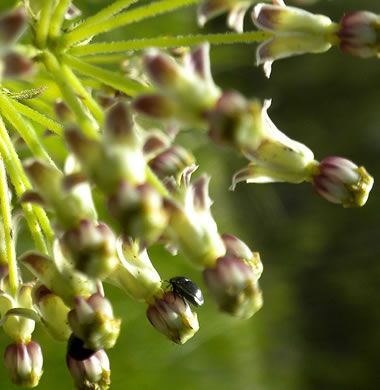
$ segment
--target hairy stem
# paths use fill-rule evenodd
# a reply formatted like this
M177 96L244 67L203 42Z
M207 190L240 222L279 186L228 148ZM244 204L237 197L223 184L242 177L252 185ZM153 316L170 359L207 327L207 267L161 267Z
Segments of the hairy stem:
M75 31L95 24L108 19L119 12L128 7L139 0L119 0L108 6L102 9L97 13L91 16L82 22L71 31Z
M11 103L19 113L46 127L57 134L62 136L63 132L63 126L59 123L35 110L17 101L13 100Z
M87 26L84 28L79 28L69 33L62 37L61 44L64 47L68 48L73 44L89 38L96 35L107 32L127 24L135 23L144 19L151 17L183 7L202 1L203 0L164 0L155 2L118 15L108 20L92 25Z
M4 233L6 253L7 258L8 262L9 280L10 285L11 293L13 297L16 295L16 291L18 286L18 274L16 254L15 247L15 243L12 231L12 220L11 205L9 197L9 188L8 188L6 172L3 160L0 156L0 200L1 206L2 220L4 228Z
M43 146L40 142L36 133L33 127L20 115L18 111L12 103L12 100L3 94L0 94L0 111L9 121L13 126L19 133L35 156L40 158L55 167L55 165L53 161Z
M36 38L36 46L41 49L45 48L50 24L51 16L53 9L54 4L54 0L43 0L43 4L40 13L40 17L37 23Z
M17 196L20 197L25 191L31 187L22 169L22 167L4 124L0 117L0 153L4 162L7 172L15 189ZM48 255L48 251L44 236L41 231L40 225L34 211L40 209L40 215L44 214L43 210L37 206L33 206L29 204L22 204L26 221L35 243L37 250ZM49 236L53 234L49 224L48 232ZM45 216L46 220L48 221L47 217Z
M148 88L140 84L133 80L128 79L111 71L105 70L101 68L87 63L71 56L63 55L63 60L65 64L85 75L89 76L106 84L131 96L134 96L139 93L148 91Z
M203 34L196 35L169 37L163 37L144 39L140 39L117 42L109 42L99 43L71 48L68 52L69 54L78 56L121 52L129 50L140 50L153 47L157 47L166 48L182 46L191 46L205 42L213 44L251 43L263 41L271 37L273 34L262 31L251 31L253 32L237 33Z
M98 127L94 119L90 115L90 114L85 108L82 102L81 102L69 80L67 79L64 64L60 64L57 58L50 52L46 51L43 55L43 60L47 69L55 80L65 101L73 112L77 119L79 126L86 135L91 138L98 138Z
M49 38L54 39L59 36L61 31L60 30L62 26L67 10L71 3L71 0L60 0L57 5L56 9L55 9L51 19L49 30L48 32Z

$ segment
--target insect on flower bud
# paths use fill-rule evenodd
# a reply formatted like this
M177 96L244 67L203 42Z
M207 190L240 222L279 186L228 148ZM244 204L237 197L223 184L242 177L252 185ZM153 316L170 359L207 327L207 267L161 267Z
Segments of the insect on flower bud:
M152 325L161 333L165 335L168 339L178 344L183 344L193 336L199 330L199 325L196 313L192 312L189 305L184 300L181 295L174 292L166 292L162 298L156 298L155 302L148 307L147 316Z
M333 203L341 204L345 207L362 207L366 202L373 185L374 179L367 172L364 167L359 167L349 160L339 157L328 157L321 161L318 174L313 179L313 190L327 200Z
M43 358L41 349L38 343L31 341L26 344L21 343L19 344L12 344L8 345L4 353L5 365L8 374L14 384L24 387L33 387L37 386L41 377L43 372L42 368L43 362Z

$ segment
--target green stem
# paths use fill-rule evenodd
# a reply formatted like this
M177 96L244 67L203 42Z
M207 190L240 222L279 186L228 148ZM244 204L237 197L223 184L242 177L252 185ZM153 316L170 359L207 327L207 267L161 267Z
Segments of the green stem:
M60 0L58 3L56 8L52 16L48 33L49 37L50 38L54 39L60 35L60 30L63 23L66 12L71 3L71 0Z
M117 42L107 42L88 45L71 48L68 52L71 55L79 56L118 52L130 50L140 50L152 47L157 47L166 48L182 46L190 46L205 42L214 44L249 43L263 41L270 38L272 34L268 32L260 31L251 31L253 32L237 33L203 34L197 35L180 36L172 37L162 37L146 39L140 39Z
M2 220L4 228L5 244L8 263L9 279L10 287L12 296L15 297L18 284L18 274L16 254L13 235L12 230L12 221L11 206L9 196L9 188L8 188L6 172L3 160L0 156L0 200L1 206Z
M67 34L62 37L61 45L67 48L76 43L96 35L107 32L127 24L135 23L144 19L155 16L167 12L202 1L203 0L162 0L146 5L118 15L112 18L96 24L77 29Z
M66 76L65 65L60 64L57 58L52 53L45 51L43 55L43 60L46 67L57 84L65 101L76 116L80 127L87 136L93 139L98 137L98 129L95 120L92 118L83 105L70 82Z
M63 135L63 126L57 122L50 118L31 108L17 101L13 100L12 104L18 112L27 117L47 128L61 136Z
M151 169L148 165L146 165L145 170L146 177L146 181L152 185L157 191L159 194L165 197L169 198L170 196L169 192L168 191L162 182Z
M103 82L103 83L112 87L127 94L127 95L134 96L139 93L147 92L149 89L133 80L128 79L115 73L87 63L76 58L66 55L65 54L62 58L65 64L81 73Z
M107 64L119 64L128 59L129 57L127 54L123 53L119 54L111 54L99 55L95 56L93 55L89 55L85 57L83 57L80 59L86 62L86 63ZM71 54L71 50L70 49L69 54Z
M54 3L54 0L43 0L42 8L40 13L40 17L37 23L36 38L36 46L41 49L45 49L47 37L48 34L51 17L52 12Z
M100 22L104 20L108 19L122 10L128 7L139 0L119 0L108 6L104 8L97 13L91 16L85 20L71 31L75 31L79 29L85 28L89 26Z
M82 84L82 83L79 79L72 71L69 67L65 66L63 70L67 79L73 87L81 97L81 99L85 106L87 106L90 111L99 124L101 126L104 122L104 114L103 110L87 90Z
M8 174L15 189L17 196L20 197L25 191L31 187L22 169L21 163L10 139L6 127L0 116L0 153L4 162ZM48 251L44 237L41 231L39 223L34 212L34 210L40 209L42 214L44 211L37 206L32 206L29 204L22 204L24 214L33 238L37 249L44 254L48 254ZM48 229L51 231L50 224Z
M56 166L53 161L40 142L36 133L32 126L21 116L13 104L11 99L10 99L3 94L0 94L0 111L9 121L19 133L35 156L40 158L46 161L54 167Z

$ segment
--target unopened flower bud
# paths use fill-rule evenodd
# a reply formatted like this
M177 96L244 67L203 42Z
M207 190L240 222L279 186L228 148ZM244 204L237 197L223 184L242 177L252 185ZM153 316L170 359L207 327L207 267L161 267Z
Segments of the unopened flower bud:
M168 203L171 215L170 223L166 229L173 242L185 257L195 266L201 269L205 267L210 267L215 263L215 259L225 254L225 246L218 232L216 223L211 214L210 208L212 203L208 193L209 178L203 175L186 188L183 208L179 207L174 204Z
M75 116L71 110L68 106L63 100L59 99L57 99L54 104L54 109L55 113L60 121L61 122L66 123L64 124L73 123L75 120Z
M32 160L25 163L24 167L28 175L40 193L42 197L54 210L58 221L62 228L67 229L71 228L77 225L81 219L87 218L92 220L96 218L96 214L88 186L84 185L73 186L70 190L66 190L63 185L64 181L64 176L60 171L48 165L44 162L37 160Z
M214 267L206 269L203 273L204 280L210 295L217 304L220 310L232 315L243 319L247 319L260 309L263 303L261 290L258 285L257 278L258 280L256 269L247 262L241 259L228 256L225 256L218 259Z
M268 39L258 46L256 53L257 64L265 63L264 70L267 76L270 76L272 62L278 59L305 53L320 53L328 50L331 46L331 38L330 34L336 29L336 24L332 22L329 18L323 15L316 15L299 8L285 6L271 5L261 3L256 5L252 13L252 19L254 24L260 29L275 34L272 38Z
M56 295L46 287L43 285L38 285L33 290L33 302L38 308L40 314L41 320L53 338L59 341L66 341L70 336L71 330L68 324L67 315L70 309L66 306L60 297Z
M184 300L181 296L173 292L168 292L164 294L163 298L156 298L154 304L150 305L147 311L147 316L152 325L161 333L165 335L170 340L178 344L183 344L195 334L199 330L199 325L196 313L192 312L189 305Z
M119 334L121 320L114 317L111 303L99 292L94 294L87 300L79 296L75 298L74 309L69 312L68 317L69 324L75 335L84 341L84 346L92 350L97 350L105 348L112 348L116 342Z
M97 226L91 221L87 219L82 219L76 229L75 228L65 232L62 238L62 242L65 254L73 261L76 269L92 278L103 280L114 270L118 263L115 249L116 237L110 228L105 224L100 222Z
M69 370L74 380L75 387L79 390L105 390L109 388L110 384L110 367L109 360L105 351L103 350L98 350L89 357L83 360L74 359L68 351L66 358L66 362Z
M162 180L168 177L172 176L177 179L181 176L185 168L195 163L195 158L191 153L181 146L175 145L165 150L149 162L149 166L158 177Z
M14 41L18 39L24 30L26 26L27 22L27 15L26 11L23 7L19 7L9 11L5 12L0 15L0 53L4 47L8 47L14 43Z
M4 67L3 74L3 78L13 78L22 77L30 75L33 71L33 63L28 59L20 54L16 52L8 52L2 59Z
M117 249L120 261L119 265L113 273L109 277L112 282L122 289L133 298L139 301L151 302L153 297L158 294L161 289L161 279L150 260L146 249L140 247L138 241L133 241L129 239L122 240L120 237L117 242Z
M359 167L349 160L339 157L327 157L319 163L318 172L313 179L313 187L314 191L327 200L333 203L341 204L345 207L360 207L364 205L368 199L369 193L373 185L374 179L367 172L364 167Z
M335 35L339 38L339 47L344 52L362 57L369 57L378 55L380 51L380 15L366 11L358 11L356 12L348 13L343 16L340 22L339 28Z
M143 242L150 243L154 242L162 233L162 231L166 228L168 220L168 215L163 206L163 198L150 184L146 183L136 187L123 180L119 185L116 193L108 199L108 207L111 213L120 223L124 234L133 237L140 238Z
M31 341L25 344L23 343L15 343L8 345L5 351L4 358L5 366L8 374L13 383L19 386L31 388L37 386L42 375L43 358L41 349L38 343Z

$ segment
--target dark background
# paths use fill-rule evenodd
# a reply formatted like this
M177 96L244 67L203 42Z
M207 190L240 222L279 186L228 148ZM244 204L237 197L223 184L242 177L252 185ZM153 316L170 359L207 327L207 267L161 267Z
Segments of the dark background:
M380 364L379 300L380 258L379 189L376 182L365 208L345 209L327 202L312 192L310 184L239 184L234 192L228 191L232 173L247 163L232 151L211 145L206 138L193 131L181 135L179 141L192 148L200 165L200 170L209 172L212 177L210 191L215 202L212 210L220 231L237 235L253 249L260 252L264 266L261 284L264 294L264 307L251 320L241 321L219 313L205 292L206 305L198 310L201 327L197 335L184 346L173 345L152 328L146 319L144 306L135 302L111 286L106 286L107 293L114 305L115 313L123 319L121 335L115 348L109 351L112 369L112 389L179 390L370 390L380 389ZM261 68L255 67L255 44L212 47L211 60L215 81L225 89L237 89L248 97L273 98L269 114L277 126L289 136L308 145L319 160L331 155L339 155L366 167L375 178L379 177L380 69L379 59L361 59L340 53L336 47L321 55L310 54L274 62L271 80L266 79ZM115 31L108 39L125 39L197 32L194 6ZM52 339L38 326L33 336L43 347L45 372L40 383L40 389L70 389L72 382L64 362L65 347ZM178 275L187 275L202 286L202 276L179 257L173 258L160 247L150 249L151 258L163 279ZM343 13L361 9L379 12L379 5L374 0L325 0L308 7L312 12L325 14L337 22ZM75 1L87 15L110 1ZM208 24L205 30L211 32L225 31L225 17L221 16ZM3 367L0 364L0 389L13 389ZM0 332L1 350L9 343L9 339ZM254 29L247 14L245 29Z

